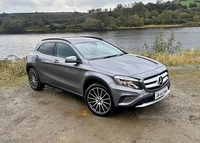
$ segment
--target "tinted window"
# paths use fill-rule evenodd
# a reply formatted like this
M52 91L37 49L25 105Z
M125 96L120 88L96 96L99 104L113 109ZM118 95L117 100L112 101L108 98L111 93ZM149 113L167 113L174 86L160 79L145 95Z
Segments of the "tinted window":
M47 55L53 55L55 43L46 43L42 45L38 50L40 52Z
M69 56L75 56L75 54L73 50L72 50L70 46L65 44L59 43L57 47L57 57L65 58Z

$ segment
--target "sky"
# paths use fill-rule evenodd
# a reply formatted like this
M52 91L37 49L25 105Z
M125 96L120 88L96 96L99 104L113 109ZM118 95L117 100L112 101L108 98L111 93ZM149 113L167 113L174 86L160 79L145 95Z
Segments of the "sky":
M124 5L130 3L141 2L145 4L150 3L148 2L155 3L156 3L156 0L0 0L0 13L4 13L2 12L9 13L21 13L40 12L75 12L73 11L82 12L88 12L88 10L95 8L100 8L105 9L106 7L109 11L110 7L112 9L116 7L118 3Z

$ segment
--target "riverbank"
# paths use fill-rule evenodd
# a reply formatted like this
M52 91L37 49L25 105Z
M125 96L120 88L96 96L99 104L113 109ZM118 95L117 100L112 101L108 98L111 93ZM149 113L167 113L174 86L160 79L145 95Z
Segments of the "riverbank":
M135 27L124 27L112 28L108 28L97 30L99 29L95 30L89 30L77 29L73 29L57 30L50 30L46 28L47 29L29 29L19 33L11 33L14 34L45 34L58 33L75 32L101 32L120 30L125 30L142 29L155 29L172 28L179 28L196 27L200 27L200 22L195 22L197 23L187 23L183 24L167 25L147 25ZM3 32L0 28L0 34L11 34L9 33Z

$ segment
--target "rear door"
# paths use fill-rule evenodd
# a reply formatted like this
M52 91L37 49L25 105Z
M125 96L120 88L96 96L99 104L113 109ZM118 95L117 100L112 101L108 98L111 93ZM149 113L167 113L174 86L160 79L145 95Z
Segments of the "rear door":
M36 56L35 59L36 67L42 82L48 83L49 84L53 84L54 78L52 68L53 59L55 51L55 47L56 43L54 42L47 42L49 43L45 43L40 46L37 50L35 56Z

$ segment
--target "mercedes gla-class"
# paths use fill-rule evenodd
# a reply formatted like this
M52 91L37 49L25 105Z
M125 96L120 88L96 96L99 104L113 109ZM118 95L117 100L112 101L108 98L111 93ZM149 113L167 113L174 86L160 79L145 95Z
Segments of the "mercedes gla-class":
M170 82L168 71L164 65L150 58L128 53L104 40L99 38L91 37L72 37L70 38L54 38L44 39L38 43L34 50L27 56L26 70L27 70L28 77L31 88L38 91L44 88L45 85L49 85L78 95L84 98L87 105L91 112L99 116L106 116L110 114L118 107L144 107L155 103L161 100L169 94Z

